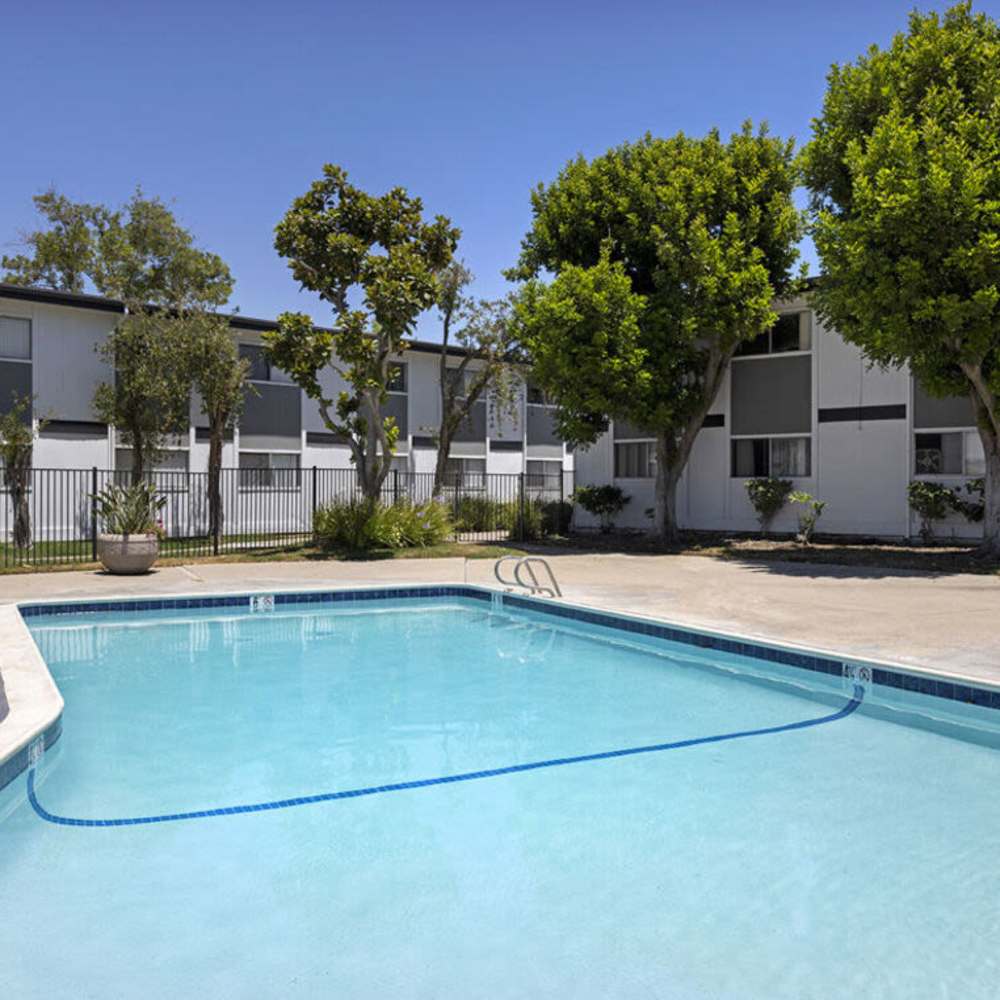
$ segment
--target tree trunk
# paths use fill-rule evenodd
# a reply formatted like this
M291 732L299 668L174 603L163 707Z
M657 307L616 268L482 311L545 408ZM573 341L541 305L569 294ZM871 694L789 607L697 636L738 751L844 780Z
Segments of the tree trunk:
M443 424L439 434L438 447L436 459L433 489L433 496L438 497L443 494L446 483L446 474L447 462L450 455L451 440L450 434L446 432Z
M12 538L15 549L26 550L31 547L32 539L30 508L30 464L26 461L18 461L7 471L6 480L10 493L14 516Z
M222 512L221 479L222 456L224 431L222 427L213 426L210 430L207 483L208 487L209 521L209 532L213 542L213 551L217 552L219 543L221 539L223 516Z
M656 533L664 545L674 545L678 541L679 535L676 510L676 497L677 485L684 468L685 455L683 460L678 461L677 449L670 435L661 431L656 438L656 463L654 521Z
M980 426L980 435L984 446L985 458L983 536L982 554L1000 558L1000 435Z

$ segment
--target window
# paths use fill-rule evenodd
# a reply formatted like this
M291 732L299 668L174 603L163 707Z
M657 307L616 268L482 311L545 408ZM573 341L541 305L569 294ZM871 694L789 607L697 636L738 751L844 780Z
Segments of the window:
M0 316L0 359L31 361L31 320L12 317Z
M755 478L772 476L778 478L800 478L811 476L811 439L807 437L738 438L732 441L732 476L736 478Z
M776 323L770 330L766 331L752 341L744 342L737 351L737 356L750 356L811 350L811 326L808 312L781 313Z
M289 453L241 452L239 456L239 485L242 490L297 490L300 486L300 454Z
M543 405L550 406L554 404L551 398L539 387L528 382L526 393L527 393L527 403L533 405Z
M147 470L145 478L154 485L157 490L163 492L182 492L188 489L188 450L171 450L161 452L151 469ZM130 485L134 464L134 456L131 448L115 448L115 480L120 485Z
M985 475L985 456L980 436L976 431L938 432L915 434L915 475L949 475L977 477Z
M466 370L460 371L457 369L448 369L446 376L454 390L457 398L462 399L467 397L469 388L473 380L473 373Z
M448 458L445 467L446 486L453 489L480 490L485 488L486 460L475 458Z
M615 478L653 478L655 474L655 443L651 441L615 443L614 450Z
M404 363L396 363L389 366L387 382L387 391L397 393L407 393L407 365Z
M264 347L259 345L249 344L239 344L239 351L240 357L250 361L249 380L254 381L291 384L292 380L289 375L277 367L272 365Z
M562 481L562 461L528 460L526 464L525 486L530 489L555 492L559 492Z

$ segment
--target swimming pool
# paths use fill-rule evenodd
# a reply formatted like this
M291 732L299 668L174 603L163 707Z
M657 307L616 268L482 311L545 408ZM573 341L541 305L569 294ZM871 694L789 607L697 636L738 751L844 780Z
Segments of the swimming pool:
M62 736L37 764L0 792L0 880L5 914L0 936L0 980L11 997L660 997L681 998L996 997L1000 884L999 697L980 689L963 690L926 678L530 600L463 587L312 595L190 601L23 608L26 621L66 701Z

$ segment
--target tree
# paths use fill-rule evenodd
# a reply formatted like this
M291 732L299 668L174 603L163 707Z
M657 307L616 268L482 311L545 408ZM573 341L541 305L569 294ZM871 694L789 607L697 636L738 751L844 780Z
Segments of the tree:
M349 183L344 169L327 163L320 178L291 207L276 229L275 246L302 287L313 291L334 308L334 329L315 328L309 315L287 312L278 317L279 330L264 335L271 357L317 404L326 427L348 441L363 495L376 500L390 468L398 432L394 419L381 413L393 369L392 357L405 349L418 315L435 304L439 293L439 273L450 263L460 233L443 215L429 224L422 219L423 203L398 187L381 196L372 196ZM335 403L319 377L327 367L347 384Z
M34 200L51 228L27 235L26 241L35 254L4 258L8 281L78 291L91 286L100 294L121 300L126 315L97 350L115 369L115 382L98 385L93 402L98 418L116 426L133 455L132 482L141 481L169 435L187 430L189 419L190 368L187 360L195 333L212 328L206 317L227 300L234 284L222 258L197 248L190 233L180 226L170 209L159 199L145 197L139 189L121 209L74 203L50 190Z
M822 113L813 124L813 137L804 154L804 174L812 194L813 234L824 272L815 296L818 313L872 362L884 366L907 366L928 391L936 395L966 395L973 403L986 458L984 549L1000 555L1000 151L1000 27L964 2L943 16L911 14L908 34L898 34L887 49L872 48L853 63L831 68Z
M609 419L621 419L646 430L656 442L655 527L666 543L676 538L675 490L698 433L739 345L758 336L776 321L771 300L795 289L792 273L803 220L791 201L797 173L792 145L748 124L725 143L714 130L701 140L680 134L666 140L647 136L634 143L626 143L589 162L580 156L568 164L550 186L541 185L532 193L533 226L523 241L519 264L507 276L528 281L517 308L521 340L534 362L533 378L555 399L557 427L567 441L586 446L607 429ZM543 269L556 275L550 284L542 285L535 276Z
M84 292L87 277L92 274L97 242L111 222L111 214L104 206L73 202L51 188L33 198L37 211L48 221L50 228L22 234L22 240L32 253L1 257L0 262L6 271L5 280L15 284L47 287L74 292Z
M439 362L439 383L441 415L436 434L437 446L434 485L434 494L439 496L445 485L445 472L454 436L477 402L489 391L494 406L501 411L511 409L515 390L515 362L520 360L511 322L511 303L509 299L475 300L464 293L474 277L462 262L453 261L442 273L437 304L442 320L442 339ZM448 362L457 355L461 358L456 366Z
M250 361L240 357L238 348L225 318L207 314L190 321L186 334L186 355L191 382L199 397L201 409L208 422L209 440L208 473L209 531L217 549L222 531L222 515L221 476L223 446L226 433L234 428L242 411L249 384Z
M35 432L31 420L32 398L14 393L11 408L0 416L0 459L3 465L3 485L10 495L14 518L13 523L12 540L15 550L28 550L32 545L30 498L32 454Z

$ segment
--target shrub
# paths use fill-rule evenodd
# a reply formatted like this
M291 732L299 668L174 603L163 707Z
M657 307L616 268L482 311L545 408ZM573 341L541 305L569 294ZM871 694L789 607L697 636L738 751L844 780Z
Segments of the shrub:
M542 522L542 528L545 536L556 535L568 535L572 518L573 504L567 500L550 500L541 502Z
M152 533L160 534L161 530L156 517L166 504L166 497L157 494L154 486L150 482L142 481L126 487L111 484L94 496L98 514L104 524L105 531L110 534L125 535Z
M909 507L921 518L920 537L928 543L934 536L934 522L945 518L949 510L953 508L955 496L952 490L942 484L917 480L909 482L908 491Z
M767 533L774 518L783 507L792 492L792 483L787 480L770 477L748 479L745 485L750 502L757 516L762 532Z
M968 499L957 489L951 493L950 504L953 510L965 517L970 523L981 523L984 517L985 505L985 483L984 478L978 478L965 483L964 492L968 495Z
M505 502L484 496L464 495L455 500L453 507L456 530L468 532L480 532L511 528L516 514L516 503Z
M452 524L446 504L432 500L417 505L405 498L389 505L363 499L355 499L348 501L335 501L316 510L314 517L314 536L323 547L360 551L382 548L422 547L441 543L449 537L452 531Z
M572 500L593 516L598 517L602 533L609 533L614 525L614 520L632 498L625 494L620 487L612 485L587 485L576 488L572 495Z
M793 491L788 496L788 500L796 504L804 505L805 509L801 512L798 519L799 528L797 539L802 545L809 545L811 541L817 522L826 506L826 502L818 500L803 491Z

